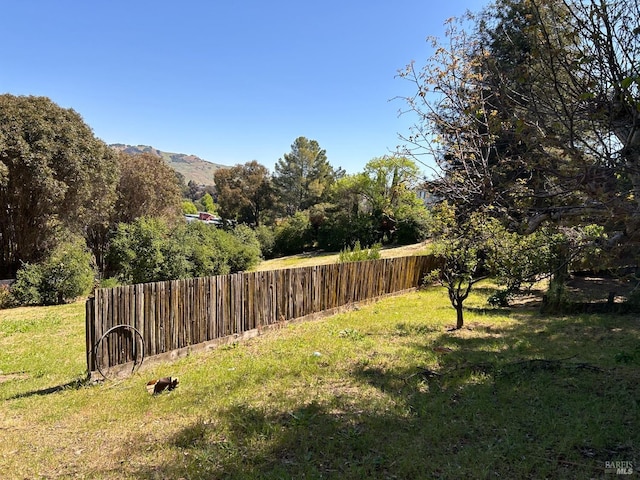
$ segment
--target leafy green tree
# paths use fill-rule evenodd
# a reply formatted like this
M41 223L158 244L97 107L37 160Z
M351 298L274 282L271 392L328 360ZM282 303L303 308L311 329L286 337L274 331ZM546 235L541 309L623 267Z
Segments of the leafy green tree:
M255 228L255 233L257 238L259 242L262 258L266 259L273 258L276 239L274 226L261 225Z
M221 214L223 218L236 220L242 223L258 226L264 221L268 213L272 209L276 199L268 169L256 161L252 161L235 167L218 169L214 174L216 186L218 190L218 202Z
M166 219L140 217L130 224L120 223L111 242L108 258L112 273L124 284L148 282L226 274L248 269L258 263L260 256L260 248L257 238L251 229L241 226L229 232L200 222L180 223L170 226Z
M226 245L228 245L229 263L230 271L235 272L244 271L250 269L259 263L261 255L261 248L259 240L254 230L248 226L240 224L236 226L231 232L221 231L223 234L228 235L229 239Z
M200 277L225 274L230 273L229 254L222 245L221 236L226 238L228 234L202 222L195 222L186 224L178 225L171 234L174 254L184 259L185 268L181 271L175 271L171 276L175 278Z
M369 210L362 192L366 189L368 178L362 174L355 175L347 175L337 180L330 190L329 202L315 207L310 210L310 219L314 229L314 233L319 247L331 251L339 251L346 247L354 246L357 240L363 244L370 245L378 241L377 226L374 219Z
M322 206L322 215L319 206L310 209L310 218L316 230L318 243L324 248L334 248L341 249L346 246L352 247L356 240L368 245L378 242L393 242L412 243L424 240L428 233L428 211L415 192L419 171L414 161L408 158L391 156L376 158L367 163L363 172L355 175L348 175L337 180L330 190L329 203Z
M182 264L182 255L179 260L175 254L168 260L164 254L168 251L169 235L170 230L165 220L158 218L140 217L129 223L120 223L111 240L108 255L108 260L111 274L117 275L121 282L126 284L152 282L170 279L165 275L167 268L176 272L176 268L167 267L166 262L170 260Z
M415 191L419 178L419 169L413 160L405 157L392 156L376 158L367 163L364 170L363 193L368 202L371 214L376 222L378 231L382 240L386 237L389 242L401 239L404 243L412 243L426 239L428 216L427 209L417 195Z
M335 170L328 162L325 149L321 149L316 140L309 140L304 137L298 137L291 146L291 151L278 160L275 167L275 173L273 179L279 198L283 205L284 211L287 215L292 215L322 201L325 197L328 189L344 173L341 169Z
M113 151L98 139L75 111L61 108L46 97L4 95L0 95L0 203L2 210L0 217L0 272L13 275L22 263L34 263L43 259L63 236L56 234L62 231L84 234L91 243L93 227L99 226L110 213L109 209L114 200L117 169Z
M464 324L464 313L463 306L474 285L487 277L482 268L483 264L482 255L487 246L486 225L488 218L483 212L476 212L469 216L457 217L455 208L444 202L434 208L432 229L434 254L442 259L442 268L432 271L429 280L441 280L447 289L450 302L456 312L456 329L462 328Z
M118 198L116 205L116 217L117 221L128 223L142 217L165 217L169 219L175 219L180 213L182 199L181 195L182 187L174 170L160 157L151 153L145 153L133 155L120 151L118 158L120 166L120 178L117 190Z
M202 197L201 202L204 208L204 211L214 214L216 213L216 207L213 198L210 193L207 193Z
M181 206L182 204L182 213L185 214L197 214L198 210L193 201L189 200L183 200Z
M310 233L311 229L309 221L308 215L302 212L297 212L292 216L285 219L275 227L275 240L274 251L279 255L286 255L300 253L311 246L311 237Z

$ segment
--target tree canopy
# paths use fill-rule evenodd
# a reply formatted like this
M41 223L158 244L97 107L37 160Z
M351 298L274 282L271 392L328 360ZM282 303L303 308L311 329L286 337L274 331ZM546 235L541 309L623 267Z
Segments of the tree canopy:
M0 209L0 271L6 274L14 274L22 262L38 261L54 247L62 229L83 233L83 228L93 223L105 207L114 200L117 171L114 153L106 144L98 139L75 111L59 107L46 97L0 95Z
M275 166L275 172L273 180L280 201L286 214L291 215L298 211L306 209L315 204L320 203L327 193L329 186L338 178L343 175L342 169L335 170L327 160L326 151L320 147L316 140L310 140L304 137L298 137L291 146L291 151L278 160Z
M445 40L434 39L434 54L422 68L411 63L400 75L416 84L416 93L407 99L408 110L418 114L416 125L406 137L409 152L419 159L423 155L433 156L439 167L429 186L438 197L449 199L463 215L487 206L512 229L526 233L532 232L545 223L576 224L597 223L605 228L611 245L634 246L640 239L640 65L640 45L637 24L640 8L639 0L618 0L614 2L567 0L499 0L477 15L449 23Z
M117 220L121 222L131 222L138 218L145 217L175 217L181 210L181 192L182 188L179 178L174 170L159 156L149 153L144 153L132 155L121 151L118 156L121 173L117 190L118 196L116 204Z
M218 203L220 207L220 212L223 217L258 226L263 222L265 213L272 207L275 201L274 192L268 169L255 160L238 166L218 169L214 174L215 182L218 192Z

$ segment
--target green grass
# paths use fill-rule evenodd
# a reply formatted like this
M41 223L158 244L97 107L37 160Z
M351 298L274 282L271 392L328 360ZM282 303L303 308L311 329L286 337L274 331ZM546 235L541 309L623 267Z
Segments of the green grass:
M639 408L640 322L637 316L585 315L566 317L542 316L529 309L485 309L484 297L472 296L466 312L467 329L449 332L455 316L442 289L436 288L383 300L324 320L292 324L255 339L149 368L125 380L86 385L80 381L84 367L84 304L0 311L0 367L6 380L0 383L0 470L3 478L137 478L231 479L494 478L603 478L605 461L631 461L640 469ZM146 381L163 376L180 377L179 388L153 397L145 389Z
M311 252L263 261L254 269L258 271L312 266L319 265L337 263L339 259L340 252ZM430 245L425 242L421 243L396 247L385 247L380 252L381 258L390 258L415 255L422 255L430 253Z

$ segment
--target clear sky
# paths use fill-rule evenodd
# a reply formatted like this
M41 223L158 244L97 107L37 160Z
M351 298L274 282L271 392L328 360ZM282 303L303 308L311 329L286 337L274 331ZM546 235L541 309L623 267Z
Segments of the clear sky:
M410 93L410 84L396 77L397 72L413 60L422 65L431 52L426 36L442 36L444 20L468 10L476 11L489 2L481 0L325 0L315 1L267 0L0 0L3 39L0 43L0 93L47 96L62 107L75 109L99 138L108 143L144 144L169 152L193 154L213 162L229 165L256 160L273 171L274 163L286 153L299 135L319 141L333 167L343 166L349 174L359 172L370 159L393 152L399 143L398 133L407 133L413 118L397 115L404 105L396 96Z

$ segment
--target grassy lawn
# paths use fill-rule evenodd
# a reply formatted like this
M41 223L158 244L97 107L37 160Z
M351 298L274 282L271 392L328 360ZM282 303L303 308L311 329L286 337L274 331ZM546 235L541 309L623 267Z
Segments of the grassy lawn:
M312 252L294 255L263 261L255 268L256 271L271 270L277 269L303 267L335 263L338 261L339 253L333 252L316 252ZM430 249L428 242L421 243L397 247L385 247L380 252L382 258L392 258L406 256L425 254L429 253Z
M640 320L638 316L590 315L563 317L542 316L527 308L486 310L483 297L470 297L466 314L467 328L454 332L447 331L455 316L442 289L436 288L383 300L323 320L292 324L249 341L150 368L124 380L84 386L84 304L55 307L0 310L0 469L2 478L270 479L565 478L613 478L605 473L605 461L631 461L637 473L640 468L640 374ZM178 389L152 397L146 390L146 381L163 376L180 377Z

